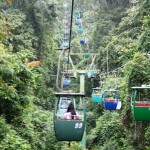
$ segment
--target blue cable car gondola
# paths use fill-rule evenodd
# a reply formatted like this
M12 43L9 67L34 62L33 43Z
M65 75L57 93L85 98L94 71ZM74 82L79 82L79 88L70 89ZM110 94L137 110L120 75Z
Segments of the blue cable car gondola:
M112 110L121 109L122 104L118 99L118 90L104 90L104 106L106 110Z
M82 93L56 93L56 98L54 114L54 127L55 135L57 139L57 140L62 141L81 141L82 139L85 128L85 124L86 116L85 109L84 98L82 97L86 96ZM76 113L78 113L78 119L73 119L67 120L59 113L65 113L60 110L60 104L64 98L65 96L65 100L67 100L69 101L65 104L67 105L71 100L72 102L73 98L76 104L75 105L76 109Z
M93 78L95 75L94 71L88 71L87 73L86 71L86 76L89 78Z
M80 44L87 44L87 41L83 39L81 39L80 42Z
M64 78L63 81L63 86L70 86L71 82L71 79L69 78Z
M102 102L102 92L101 88L92 88L92 101L95 102Z

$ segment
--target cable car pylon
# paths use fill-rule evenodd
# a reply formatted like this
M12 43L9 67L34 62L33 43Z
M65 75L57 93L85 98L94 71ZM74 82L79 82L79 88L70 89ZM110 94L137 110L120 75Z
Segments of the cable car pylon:
M85 74L81 73L80 76L80 93L85 93ZM86 124L85 122L85 127L82 140L81 142L83 149L84 150L86 150Z

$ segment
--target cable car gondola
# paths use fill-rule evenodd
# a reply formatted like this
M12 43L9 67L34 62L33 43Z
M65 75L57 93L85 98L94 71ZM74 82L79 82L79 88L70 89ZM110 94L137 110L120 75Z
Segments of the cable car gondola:
M76 9L74 13L75 18L77 18L79 15L79 13Z
M86 71L86 76L89 78L94 78L95 76L95 75L94 71L88 71L87 73Z
M81 20L82 19L78 18L76 19L75 20L75 25L80 25L81 24Z
M63 4L64 9L67 9L69 7L67 3Z
M85 111L84 98L82 97L86 96L82 93L56 93L56 98L54 114L54 125L55 135L57 139L57 140L62 141L81 141L82 139L85 127L85 122L86 116ZM65 112L61 110L63 109L59 107L61 106L60 104L64 99L65 98L66 102L68 99L68 103L66 103L66 105L71 101L75 101L75 107L76 111L78 114L78 119L73 119L67 120L63 118L63 113Z
M64 40L62 44L62 47L67 48L65 47L69 47L69 41L65 39Z
M88 57L90 56L89 53L85 53L83 56L84 59L90 58Z
M87 44L87 41L83 39L81 39L80 42L80 44Z
M65 29L64 31L64 35L69 35L69 30Z
M79 33L83 33L83 28L81 27L79 27L77 31Z
M102 92L101 88L97 88L99 87L95 88L92 88L92 101L95 102L102 102Z
M150 85L148 86L145 85L144 87L144 85L140 87L132 87L133 91L131 102L131 107L133 116L136 121L150 121Z
M71 82L71 79L67 77L68 78L63 78L63 86L70 86Z
M121 109L122 103L117 99L119 99L118 96L118 90L104 90L104 106L106 110L116 110Z

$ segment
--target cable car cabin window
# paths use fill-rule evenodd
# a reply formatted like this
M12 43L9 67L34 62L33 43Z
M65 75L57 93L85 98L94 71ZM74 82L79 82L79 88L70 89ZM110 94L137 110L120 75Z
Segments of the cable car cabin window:
M118 91L116 90L107 90L109 91L105 90L104 93L104 106L106 110L120 110L122 105L123 104L119 101L118 100Z
M138 91L137 89L136 94L135 93L135 90L134 93L132 93L136 95L134 95L133 96L135 99L135 108L136 106L139 107L150 107L150 89L141 89L139 90Z
M131 87L133 88L133 92L131 102L131 106L133 118L137 121L150 121L150 89L149 87L145 87L141 86L143 87Z
M116 101L117 97L116 99L116 93L114 92L107 92L106 97L106 101L108 102L112 102Z
M67 109L69 105L69 103L72 101L70 100L65 99L67 98L64 99L63 97L60 103L60 109Z
M74 99L76 98L71 97L67 98L69 97L60 97L58 100L57 111L56 115L58 116L56 118L59 120L84 120L83 115L84 117L83 108L83 101L79 99L81 98ZM71 111L68 109L71 103L72 103L74 108L73 107L74 111L74 113L71 109Z
M102 102L102 97L101 88L92 88L92 101L95 102Z
M99 90L94 90L94 95L100 95Z

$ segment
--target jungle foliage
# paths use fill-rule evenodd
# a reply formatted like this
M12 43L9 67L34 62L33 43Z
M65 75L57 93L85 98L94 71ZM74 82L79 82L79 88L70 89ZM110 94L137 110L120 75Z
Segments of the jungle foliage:
M5 150L64 150L69 149L82 150L80 143L72 142L70 148L68 148L67 142L58 142L55 137L53 126L53 110L55 99L54 92L57 90L55 86L55 77L57 69L57 64L59 52L56 49L60 46L63 35L61 32L62 8L63 0L1 0L0 3L0 149ZM96 67L101 70L100 78L102 82L99 81L99 77L92 79L86 79L86 100L87 120L86 124L87 128L87 149L92 150L137 150L150 150L150 126L148 122L135 122L132 117L130 105L131 89L132 86L140 86L144 84L150 85L150 60L147 54L150 47L150 4L149 0L95 0L78 0L80 8L83 12L83 25L86 37L90 42L90 52L98 52L99 54L96 60ZM113 70L117 71L117 87L120 92L120 99L122 100L123 106L120 111L113 112L105 111L102 105L98 104L94 104L91 100L91 87L100 84L103 89L113 88L116 86L114 82L115 78ZM81 51L83 47L80 46L79 41L80 37L75 31L73 27L72 50ZM33 67L27 64L34 61L40 61L41 65ZM80 84L74 84L73 89L77 90ZM86 68L82 64L80 68ZM78 61L78 58L73 59Z

